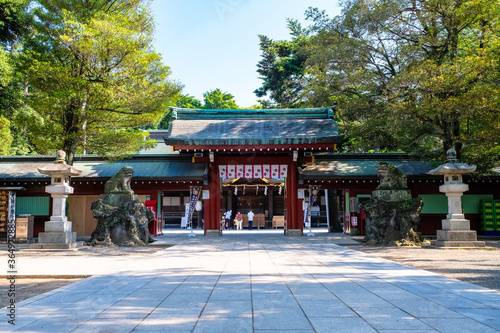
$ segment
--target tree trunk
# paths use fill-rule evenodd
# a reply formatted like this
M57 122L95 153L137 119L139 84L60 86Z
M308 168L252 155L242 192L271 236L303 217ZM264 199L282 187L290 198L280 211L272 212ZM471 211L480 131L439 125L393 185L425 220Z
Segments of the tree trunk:
M63 148L66 153L67 159L66 163L73 166L73 163L77 148L80 142L80 137L82 133L82 125L83 121L81 121L82 113L85 107L85 102L81 102L78 100L71 102L65 114L64 135L64 148Z
M463 145L460 141L460 120L458 116L448 116L450 117L444 121L448 125L444 129L443 146L443 155L446 160L447 152L451 148L455 149L458 161L462 159L462 153L461 153Z
M63 149L66 153L66 160L67 164L72 166L74 162L74 158L76 153L77 145L77 140L73 138L74 139L66 139L64 143L64 147Z
M453 130L454 146L457 155L456 155L458 160L460 161L462 160L462 156L461 152L462 148L462 142L460 142L460 120L458 116L455 116L453 122Z

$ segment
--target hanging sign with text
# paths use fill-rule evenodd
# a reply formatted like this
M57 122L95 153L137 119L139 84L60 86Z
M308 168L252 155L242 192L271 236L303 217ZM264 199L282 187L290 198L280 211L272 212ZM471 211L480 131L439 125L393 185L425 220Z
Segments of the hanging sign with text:
M219 165L219 172L220 178L224 179L232 179L239 178L246 179L265 178L270 179L283 180L287 175L288 169L288 165L284 164L276 165L262 164L264 165Z

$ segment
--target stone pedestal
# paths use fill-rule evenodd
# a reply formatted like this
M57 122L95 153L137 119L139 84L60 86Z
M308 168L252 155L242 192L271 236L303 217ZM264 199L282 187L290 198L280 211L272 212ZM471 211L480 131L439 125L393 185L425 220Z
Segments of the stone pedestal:
M463 218L457 218L455 219L448 219L442 220L442 230L437 230L437 240L431 241L431 245L438 247L455 247L459 248L478 247L485 247L485 241L477 241L477 235L476 231L470 230L470 221Z
M470 221L464 218L463 214L451 214L451 219L442 220L442 230L437 230L437 240L431 241L431 245L438 247L456 247L460 248L477 247L485 247L485 241L477 241L477 235L476 231L470 230Z
M33 244L29 247L37 249L70 249L82 247L85 243L76 241L76 232L69 232L65 233L57 232L41 232L39 234L38 243Z
M459 230L455 231L437 230L437 240L431 241L431 245L438 247L459 248L481 247L485 247L485 241L477 241L476 231Z

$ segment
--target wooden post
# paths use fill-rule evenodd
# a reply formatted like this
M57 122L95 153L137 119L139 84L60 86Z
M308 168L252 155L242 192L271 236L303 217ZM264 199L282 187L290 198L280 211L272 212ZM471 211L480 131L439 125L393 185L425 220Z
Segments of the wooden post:
M289 165L289 172L287 178L287 187L286 191L287 199L287 236L303 236L303 221L299 218L298 195L297 191L298 187L297 162L291 162Z
M274 215L274 193L273 189L269 187L267 195L268 195L268 201L269 205L268 208L269 216L268 218L272 220L272 219Z
M220 236L220 195L221 197L220 188L220 181L218 167L217 163L210 163L210 168L208 180L210 185L209 193L210 197L207 202L209 202L207 211L205 213L205 227L204 232L205 236Z

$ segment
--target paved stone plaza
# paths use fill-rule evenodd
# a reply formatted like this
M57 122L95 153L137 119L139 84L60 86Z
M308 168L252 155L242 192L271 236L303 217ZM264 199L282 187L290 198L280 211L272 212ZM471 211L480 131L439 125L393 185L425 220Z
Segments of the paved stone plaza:
M284 237L281 231L230 231L218 238L197 237L189 238L185 232L169 233L158 237L158 243L177 244L148 256L64 256L50 251L50 256L36 257L25 254L17 257L20 275L76 275L87 274L92 276L57 290L17 303L15 327L7 323L6 309L2 309L0 332L104 332L338 332L479 332L483 333L500 331L500 293L495 291L396 263L337 245L355 243L349 237L338 234L318 234L314 237Z

